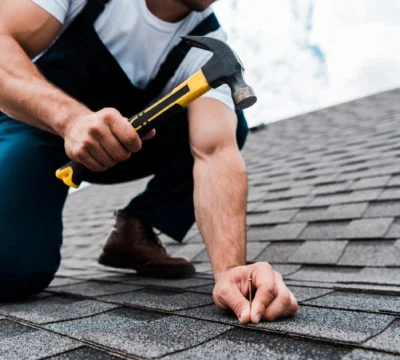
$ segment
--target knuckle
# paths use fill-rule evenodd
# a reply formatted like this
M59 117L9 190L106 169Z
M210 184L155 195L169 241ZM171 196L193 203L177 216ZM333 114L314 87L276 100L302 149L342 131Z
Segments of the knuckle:
M274 285L276 284L270 284L266 286L266 291L268 295L272 298L276 298L277 294L278 296L278 291L276 286Z
M292 300L290 294L288 292L282 295L281 296L281 303L284 308L288 308L291 307L292 303Z

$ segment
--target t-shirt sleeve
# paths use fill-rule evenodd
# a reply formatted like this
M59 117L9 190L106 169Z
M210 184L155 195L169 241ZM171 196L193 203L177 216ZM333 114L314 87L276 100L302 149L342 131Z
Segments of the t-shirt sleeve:
M35 3L41 7L52 15L63 25L67 15L71 0L31 0Z

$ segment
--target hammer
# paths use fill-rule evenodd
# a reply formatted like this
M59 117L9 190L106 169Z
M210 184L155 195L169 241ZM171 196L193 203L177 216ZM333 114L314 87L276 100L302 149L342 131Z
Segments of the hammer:
M243 67L241 61L230 47L225 43L219 40L213 38L200 36L182 36L183 39L191 46L200 48L212 52L213 56L210 59L201 69L175 88L167 95L128 120L139 135L143 135L155 127L154 120L161 121L172 116L211 89L226 84L230 87L232 96L236 109L244 109L253 105L257 100L252 88L245 83L243 77ZM71 187L78 188L81 183L84 179L89 170L81 164L74 161L71 161L56 171L56 177L60 179L67 185Z

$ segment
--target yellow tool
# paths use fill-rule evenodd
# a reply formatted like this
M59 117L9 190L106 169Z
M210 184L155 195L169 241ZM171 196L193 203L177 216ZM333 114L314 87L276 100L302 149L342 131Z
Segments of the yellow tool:
M154 120L159 121L170 117L211 89L216 88L224 84L229 85L232 93L232 98L237 109L244 109L253 105L257 100L252 88L245 83L243 77L243 67L239 59L230 47L225 43L219 40L213 38L200 36L183 36L183 38L189 45L213 52L211 59L197 72L184 82L175 88L167 95L138 114L129 119L130 122L139 135L143 135L154 128ZM56 177L60 179L67 185L71 187L78 188L82 181L85 180L85 175L89 170L81 164L74 161L71 161L56 171Z

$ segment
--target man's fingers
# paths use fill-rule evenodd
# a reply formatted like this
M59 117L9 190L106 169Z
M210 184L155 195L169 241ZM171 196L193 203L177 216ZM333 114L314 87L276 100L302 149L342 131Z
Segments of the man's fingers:
M267 263L257 263L253 265L252 278L253 286L257 289L252 303L251 310L251 321L254 323L258 323L264 315L266 309L272 302L276 297L278 293L275 280L274 272L271 266Z
M277 296L267 308L264 314L264 318L269 321L272 321L278 318L283 317L292 316L297 312L298 306L297 301L294 296L286 286L283 281L282 276L278 273L275 274L276 281L278 292Z
M142 140L146 140L150 139L154 137L156 133L156 131L157 130L153 129L151 130L143 136L141 138Z
M235 314L241 323L248 323L250 320L250 305L248 300L244 296L239 289L236 283L228 288L215 289L213 294L215 303L219 307L223 309L229 309L233 310Z

